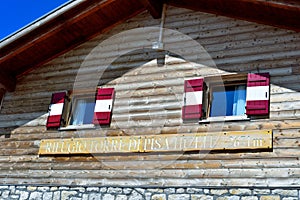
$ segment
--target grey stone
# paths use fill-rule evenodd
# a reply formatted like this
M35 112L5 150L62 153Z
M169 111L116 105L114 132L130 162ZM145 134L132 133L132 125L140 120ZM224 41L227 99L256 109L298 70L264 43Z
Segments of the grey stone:
M124 188L123 191L124 194L130 194L131 193L133 189L129 188Z
M82 198L76 197L71 197L70 200L82 200Z
M10 200L15 199L15 200L19 200L19 195L12 195L8 198L10 198Z
M89 200L97 200L101 199L101 194L97 193L91 193L89 196ZM103 200L106 200L104 197Z
M114 194L121 194L122 192L122 188L109 187L107 190L107 193Z
M9 190L6 190L2 191L1 197L6 198L8 198L10 193L10 191Z
M206 195L202 194L192 194L191 196L191 200L213 200L213 196Z
M38 188L33 186L32 186L28 186L27 189L29 191L34 191Z
M117 195L115 200L127 200L127 196L125 195Z
M211 189L210 193L213 195L223 195L228 193L228 190L226 189Z
M26 186L16 186L16 189L21 189L22 190L26 189ZM1 185L0 187L1 189Z
M204 194L210 194L210 190L209 189L205 189L203 190Z
M8 189L8 186L0 186L0 190Z
M141 194L145 194L145 189L141 188L135 188L136 191Z
M71 188L63 186L62 186L58 188L60 189L58 190L62 190L67 191Z
M297 197L298 195L298 191L296 190L290 190L278 189L274 189L276 190L272 190L272 194L276 194L289 197Z
M16 187L14 186L9 186L9 191L10 189L11 193L15 193L16 189Z
M172 194L168 196L168 200L190 200L190 195L188 194Z
M43 200L52 200L53 198L53 192L45 192L43 195Z
M252 194L252 191L249 189L230 189L229 192L234 195L247 195L248 196Z
M29 192L25 191L18 191L17 195L18 193L20 196L20 200L24 200L28 199L29 195Z
M175 189L176 188L166 188L165 190L164 188L164 193L169 194L174 194L176 192Z
M134 190L133 190L130 196L129 195L129 200L144 200L143 196L139 193Z
M76 191L62 191L61 194L61 199L64 200L68 200L71 196L75 196L79 193Z
M98 192L99 190L99 188L97 187L90 187L85 190L88 192Z
M152 200L166 200L166 194L154 194L151 199Z
M106 194L103 196L103 200L115 200L115 196L111 194ZM99 199L94 199L97 200Z
M53 186L55 187L50 187L50 191L57 191L58 189L58 187Z
M83 194L82 199L83 200L88 200L89 195L87 194Z
M145 200L151 200L151 198L152 194L149 192L145 192Z
M253 193L254 195L259 194L270 194L270 189L254 189Z
M177 195L178 194L185 193L185 189L183 188L179 188L177 189L176 190Z
M107 188L105 187L101 187L100 189L100 193L106 193L107 192Z
M155 193L163 193L164 192L163 189L157 188L151 188L147 189L148 192Z
M186 189L187 193L194 194L199 194L203 193L203 189L195 188L188 188Z
M81 192L79 193L84 193L85 192L85 188L83 187L75 187L71 189L74 190Z
M60 200L61 198L60 199L61 195L61 192L59 191L55 191L53 195L53 200Z
M215 200L238 200L241 198L238 196L225 196L223 197L219 197Z
M254 196L245 196L240 198L242 199L240 200L258 200L258 197Z
M42 197L43 193L41 192L32 192L30 195L29 200L42 200Z
M40 191L45 192L50 190L50 188L48 187L38 187L37 190Z
M300 200L296 197L285 197L283 198L281 199L283 200Z

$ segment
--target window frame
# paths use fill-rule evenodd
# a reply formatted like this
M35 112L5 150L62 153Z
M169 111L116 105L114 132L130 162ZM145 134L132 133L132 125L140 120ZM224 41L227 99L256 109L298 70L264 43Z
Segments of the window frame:
M68 99L68 101L66 101L63 109L63 113L62 117L64 120L66 122L57 129L62 131L66 130L70 130L87 129L95 129L96 127L92 122L88 124L79 124L75 125L71 124L72 114L74 110L74 105L75 105L77 100L82 99L92 99L95 103L95 91L93 90L75 90L77 91L73 91L69 92Z
M203 93L203 110L202 119L198 122L204 122L225 121L249 120L251 119L246 115L246 109L244 114L243 115L217 116L210 116L211 112L212 102L213 98L212 92L213 94L213 88L219 87L234 86L245 85L245 89L247 92L247 74L225 74L227 75L214 76L210 76L204 77L204 85L205 85ZM245 104L246 102L246 96L245 98Z

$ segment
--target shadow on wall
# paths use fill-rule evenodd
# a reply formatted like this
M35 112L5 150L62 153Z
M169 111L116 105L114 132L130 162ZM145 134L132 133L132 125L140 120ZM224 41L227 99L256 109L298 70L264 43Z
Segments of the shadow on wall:
M14 93L7 94L10 96L8 100L4 100L4 106L3 110L6 112L0 112L0 133L1 137L9 138L11 133L17 132L21 126L23 128L29 128L34 126L39 127L41 131L45 131L45 123L48 115L47 111L51 96L51 92L46 92L41 92L45 96L45 100L42 105L36 104L36 100L32 98L22 98L17 96L18 100L14 100ZM104 85L123 76L125 74L133 70L138 68L151 61L156 60L158 68L164 66L166 55L181 59L185 59L183 57L168 51L161 51L145 48L144 49L140 49L129 52L119 57L115 60L107 67L105 69L100 80L98 76L98 85ZM269 72L271 76L271 83L275 93L292 93L300 91L300 73L299 66L292 65L294 66L287 66L279 68L259 69L245 69L245 71L241 68L236 68L229 66L218 66L218 70L240 73L255 72ZM14 109L14 114L5 111L9 109ZM29 88L28 87L28 92L32 89L32 95L35 88ZM50 80L55 82L55 76ZM7 104L9 108L4 108ZM8 102L12 99L12 103ZM23 107L24 104L28 106Z
M4 98L3 108L0 112L0 137L10 138L11 133L18 132L22 128L26 131L30 131L30 127L42 127L39 131L45 131L45 123L48 116L48 108L52 92L58 92L56 91L45 91L41 90L36 92L37 88L23 88L27 92L22 97L13 93L7 93L7 98ZM105 69L101 78L97 77L96 84L92 87L96 90L95 86L101 86L121 77L125 74L155 59L156 59L158 66L163 66L165 62L165 54L183 59L181 57L170 52L166 51L159 51L145 48L133 51L119 57ZM47 85L56 84L56 85L60 84L60 79L56 82L56 77L49 78L45 78L43 81L39 80L41 84ZM61 87L68 84L73 84L77 81L75 76L70 80L69 78L70 83L61 83ZM41 96L43 101L35 99L35 96ZM88 79L87 82L92 80ZM28 128L28 130L24 129Z

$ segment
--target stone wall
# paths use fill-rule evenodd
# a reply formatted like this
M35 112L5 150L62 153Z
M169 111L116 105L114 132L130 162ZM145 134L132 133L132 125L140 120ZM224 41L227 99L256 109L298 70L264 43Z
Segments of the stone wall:
M0 199L7 200L298 200L300 197L300 189L251 188L132 188L110 187L67 187L59 186L61 187L54 186L50 187L46 186L0 186Z

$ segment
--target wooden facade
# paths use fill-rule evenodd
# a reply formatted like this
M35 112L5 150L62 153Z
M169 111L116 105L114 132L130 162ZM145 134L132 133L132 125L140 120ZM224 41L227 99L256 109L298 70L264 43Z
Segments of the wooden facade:
M160 19L155 19L146 11L137 15L84 43L19 77L14 91L5 94L0 113L1 150L0 155L0 177L3 184L95 185L148 186L213 186L300 187L299 135L300 129L300 72L299 68L300 50L300 33L294 31L191 10L167 5L164 27L166 29L163 42L178 46L179 55L168 51L158 51L148 48L150 43L157 41L159 34ZM149 135L186 134L240 131L244 132L272 130L273 149L266 151L243 150L207 152L198 151L186 152L161 152L84 155L38 155L42 139L59 139ZM253 73L269 72L271 78L270 95L270 114L267 118L242 121L226 121L203 123L183 122L181 114L184 80L189 78ZM75 89L85 89L95 91L98 85L115 88L115 102L110 126L93 129L71 130L47 130L45 125L48 115L48 108L52 93L62 91L71 91ZM195 43L200 44L216 65L203 64L199 58L197 47L188 46ZM129 31L126 37L120 37L124 31ZM101 78L99 78L99 69L104 69ZM115 57L108 65L102 64ZM121 43L114 44L110 38ZM189 43L188 38L194 42Z

